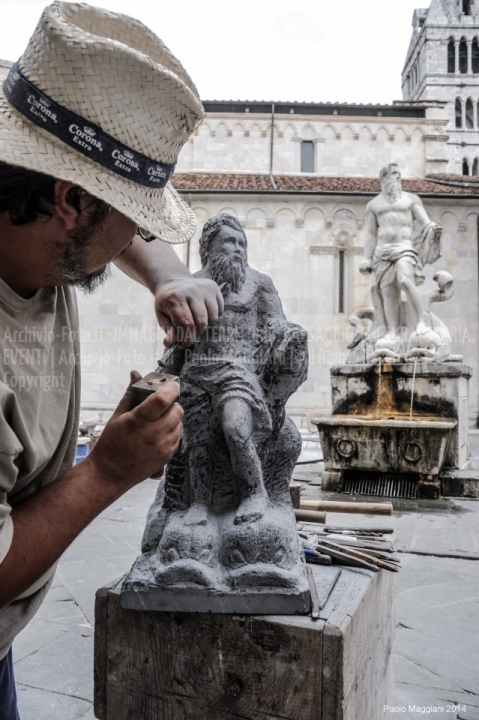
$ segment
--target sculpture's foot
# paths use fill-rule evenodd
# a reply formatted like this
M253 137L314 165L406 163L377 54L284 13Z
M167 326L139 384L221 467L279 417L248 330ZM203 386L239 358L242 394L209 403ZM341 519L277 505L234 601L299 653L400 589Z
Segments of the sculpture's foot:
M271 507L271 503L267 495L256 495L250 496L242 500L237 510L234 522L235 524L246 523L252 523L262 518L266 512Z
M184 520L184 524L187 526L204 526L208 524L207 510L206 506L202 505L198 503L194 503L189 509Z

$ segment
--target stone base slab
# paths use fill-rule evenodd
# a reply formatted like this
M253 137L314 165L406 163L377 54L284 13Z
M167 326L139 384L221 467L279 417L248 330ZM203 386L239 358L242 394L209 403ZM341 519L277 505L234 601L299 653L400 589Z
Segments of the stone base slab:
M152 588L148 590L122 590L120 597L120 607L125 610L174 612L219 613L249 615L284 615L309 614L311 607L311 598L309 588L297 594L283 594L263 592L219 593L205 589L184 588L166 589Z

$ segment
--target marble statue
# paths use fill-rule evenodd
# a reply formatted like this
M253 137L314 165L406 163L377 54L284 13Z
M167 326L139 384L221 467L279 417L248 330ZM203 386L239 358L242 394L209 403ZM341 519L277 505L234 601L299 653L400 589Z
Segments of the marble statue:
M417 288L425 281L424 266L435 262L440 256L441 227L429 219L420 198L402 190L400 173L397 164L390 164L380 171L382 190L366 207L364 226L364 240L365 256L358 269L364 274L374 274L375 283L371 288L372 308L362 308L351 315L350 321L358 331L350 347L354 351L348 362L384 361L392 363L419 358L425 361L442 361L449 358L451 339L447 327L428 309L431 303L449 299L454 292L453 277L444 270L433 275L439 288L435 291L422 292ZM364 320L372 320L372 326L368 334L364 330Z
M225 309L217 324L209 328L192 348L167 350L162 359L163 371L180 376L184 429L181 447L168 466L148 517L140 556L125 583L125 607L135 607L140 600L155 609L171 599L170 609L188 609L192 591L196 591L196 608L219 610L216 601L220 596L226 612L267 612L267 598L271 598L271 611L303 612L310 599L304 561L289 495L290 478L301 449L301 437L293 422L285 414L285 402L307 377L307 332L285 318L277 291L270 278L247 265L247 239L241 224L233 217L223 213L207 221L199 241L202 267L197 276L215 279L224 295Z

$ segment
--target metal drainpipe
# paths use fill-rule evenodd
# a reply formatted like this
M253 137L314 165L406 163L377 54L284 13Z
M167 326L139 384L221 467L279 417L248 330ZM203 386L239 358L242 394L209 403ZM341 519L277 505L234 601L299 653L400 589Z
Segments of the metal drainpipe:
M273 168L274 146L274 112L275 108L274 103L272 103L271 116L271 127L270 150L270 160L269 177L272 189L275 191L277 190L277 187L273 177Z

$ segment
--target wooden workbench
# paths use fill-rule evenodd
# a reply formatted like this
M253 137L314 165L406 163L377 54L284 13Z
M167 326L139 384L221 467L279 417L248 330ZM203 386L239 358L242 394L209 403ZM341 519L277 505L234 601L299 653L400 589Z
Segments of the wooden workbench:
M101 720L262 720L277 718L284 720L384 720L383 704L393 704L393 662L395 574L384 571L376 573L343 567L338 575L336 567L312 566L321 608L317 621L308 616L238 616L215 614L144 612L121 610L119 602L121 580L97 591L95 638L95 716Z

